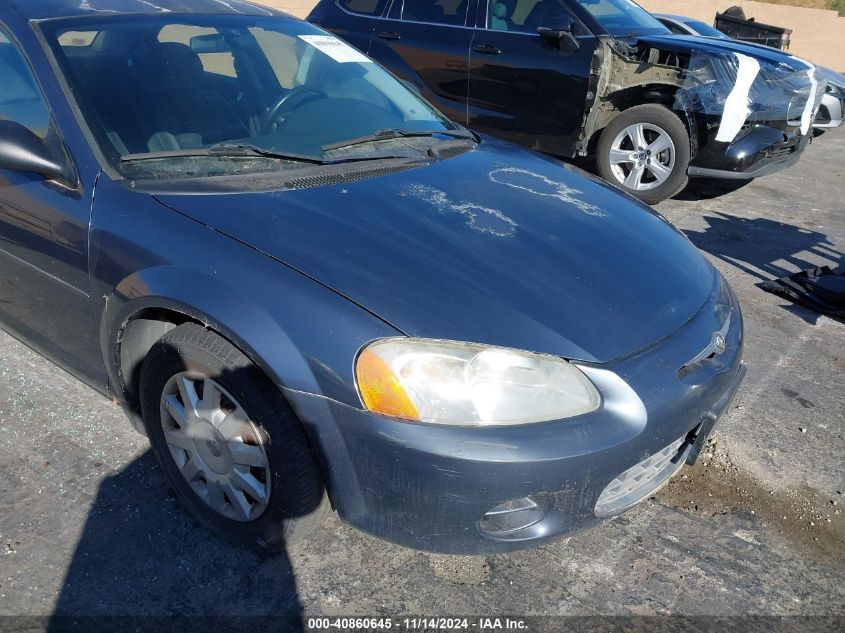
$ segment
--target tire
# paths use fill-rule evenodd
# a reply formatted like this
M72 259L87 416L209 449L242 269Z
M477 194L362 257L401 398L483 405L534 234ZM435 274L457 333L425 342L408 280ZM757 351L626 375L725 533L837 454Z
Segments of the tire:
M672 197L685 188L688 180L687 172L690 160L690 141L689 134L681 119L668 109L660 105L648 104L633 107L621 113L603 130L597 146L597 167L599 175L605 180L648 204L655 204ZM638 129L643 133L638 139L646 144L634 144L634 129Z
M190 323L172 329L155 344L144 361L140 386L142 415L152 449L168 481L193 518L231 543L266 552L276 551L308 534L321 521L329 506L322 479L303 428L278 389L241 351L217 334L199 325Z

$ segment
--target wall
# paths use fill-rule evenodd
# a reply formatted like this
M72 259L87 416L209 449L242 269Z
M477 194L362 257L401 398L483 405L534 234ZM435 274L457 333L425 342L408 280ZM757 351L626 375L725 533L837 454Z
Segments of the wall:
M789 28L793 30L789 52L823 66L831 67L840 72L845 72L845 17L841 17L834 11L804 8L750 1L726 0L637 0L643 7L654 13L672 13L701 19L709 24L713 24L716 13L736 4L742 7L747 17L753 17L759 22Z
M748 17L754 17L760 22L793 29L792 41L790 52L821 65L830 67L845 73L845 17L839 17L835 11L810 9L750 1L728 0L638 0L641 5L652 12L673 13L697 18L712 24L716 13L734 5L741 5ZM317 0L258 0L265 4L279 8L299 17L306 17Z

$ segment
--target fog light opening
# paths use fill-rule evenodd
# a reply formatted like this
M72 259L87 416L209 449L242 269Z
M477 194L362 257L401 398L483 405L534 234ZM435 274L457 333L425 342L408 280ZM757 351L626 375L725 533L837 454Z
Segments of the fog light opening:
M662 487L683 465L688 457L691 444L688 434L620 474L607 485L598 498L594 511L599 518L606 518L620 513L642 501Z
M550 502L544 495L535 497L526 497L510 500L495 507L486 513L479 523L479 527L485 534L497 538L506 538L516 533L536 525L547 516L550 508Z

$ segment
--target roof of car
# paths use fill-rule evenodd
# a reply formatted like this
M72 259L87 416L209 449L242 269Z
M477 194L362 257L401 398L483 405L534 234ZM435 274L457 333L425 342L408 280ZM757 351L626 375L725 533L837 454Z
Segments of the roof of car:
M242 0L6 0L27 19L42 19L91 15L118 14L150 14L175 13L249 15L284 15L281 11Z

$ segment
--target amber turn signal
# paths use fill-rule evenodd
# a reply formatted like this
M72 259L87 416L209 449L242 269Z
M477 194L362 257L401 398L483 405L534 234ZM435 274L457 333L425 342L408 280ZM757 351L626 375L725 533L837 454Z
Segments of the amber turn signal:
M401 383L385 361L372 349L365 349L359 356L356 367L356 377L363 403L368 410L385 415L412 420L419 419L419 414L417 409L406 393Z

